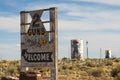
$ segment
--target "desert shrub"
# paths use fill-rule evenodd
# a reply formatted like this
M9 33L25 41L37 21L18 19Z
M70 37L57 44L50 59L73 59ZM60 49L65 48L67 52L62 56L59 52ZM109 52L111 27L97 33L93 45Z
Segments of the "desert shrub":
M85 66L81 66L79 69L82 71L86 71L90 69L90 67Z
M88 61L86 61L85 65L89 67L95 67L97 65L95 63Z
M63 70L66 70L67 68L64 64L62 67Z
M112 66L113 62L109 60L106 60L108 61L104 64L107 66Z
M120 65L116 66L118 67L113 68L111 72L111 76L114 77L118 76L118 75L120 72Z
M120 60L119 59L115 59L115 62L119 62Z
M61 69L59 67L58 72L61 72Z
M73 67L71 66L70 65L69 70L73 70Z
M2 63L7 63L7 60L2 60Z
M118 73L116 77L116 80L120 80L120 73Z
M97 69L92 69L88 71L89 74L95 77L100 77L104 71L103 70L102 68L95 68Z

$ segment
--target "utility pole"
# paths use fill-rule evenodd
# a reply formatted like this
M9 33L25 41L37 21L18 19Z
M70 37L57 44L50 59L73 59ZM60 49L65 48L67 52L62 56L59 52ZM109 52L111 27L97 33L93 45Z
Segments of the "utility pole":
M101 63L102 55L102 49L100 47L100 56L99 65Z
M88 60L88 41L86 41L86 46L87 58Z
M102 57L102 49L100 47L100 60Z

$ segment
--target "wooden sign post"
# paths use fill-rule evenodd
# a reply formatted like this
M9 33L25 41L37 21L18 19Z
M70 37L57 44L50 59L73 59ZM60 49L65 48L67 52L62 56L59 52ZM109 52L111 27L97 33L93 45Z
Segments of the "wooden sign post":
M51 80L58 80L57 77L58 73L58 69L57 65L58 61L58 29L57 8L53 7L53 8L39 10L29 11L21 11L20 15L21 17L21 71L25 71L26 69L26 67L50 67L51 69ZM49 17L48 21L43 21L42 16L45 13L43 12L47 12L49 13ZM28 15L30 15L31 19L32 19L30 23L28 21L29 19ZM45 24L49 24L49 26L45 26Z

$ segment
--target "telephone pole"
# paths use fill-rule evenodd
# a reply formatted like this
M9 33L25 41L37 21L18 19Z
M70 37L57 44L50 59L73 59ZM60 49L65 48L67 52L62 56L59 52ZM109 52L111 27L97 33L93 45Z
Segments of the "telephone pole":
M102 57L102 49L100 47L100 60Z
M88 41L86 41L86 46L87 58L88 60Z

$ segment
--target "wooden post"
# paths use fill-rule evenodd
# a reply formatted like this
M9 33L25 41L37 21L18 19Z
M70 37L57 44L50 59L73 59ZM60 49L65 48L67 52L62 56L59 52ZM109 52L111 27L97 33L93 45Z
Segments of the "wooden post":
M50 34L52 36L51 39L52 41L52 39L56 41L54 41L55 43L54 44L55 46L54 51L54 55L53 53L54 57L54 65L52 66L54 66L51 71L51 74L52 80L58 80L58 65L57 67L58 63L58 23L57 19L58 21L57 16L57 8L50 8L50 31L55 32Z
M22 51L22 49L26 49L26 46L25 46L25 38L24 37L26 36L24 34L26 34L28 30L28 25L25 25L26 23L28 23L28 13L26 13L25 11L20 12L20 19L21 19L21 51ZM21 65L21 71L27 71L28 69L27 67L24 67ZM21 55L22 55L22 52L21 52ZM22 63L21 63L22 64Z

